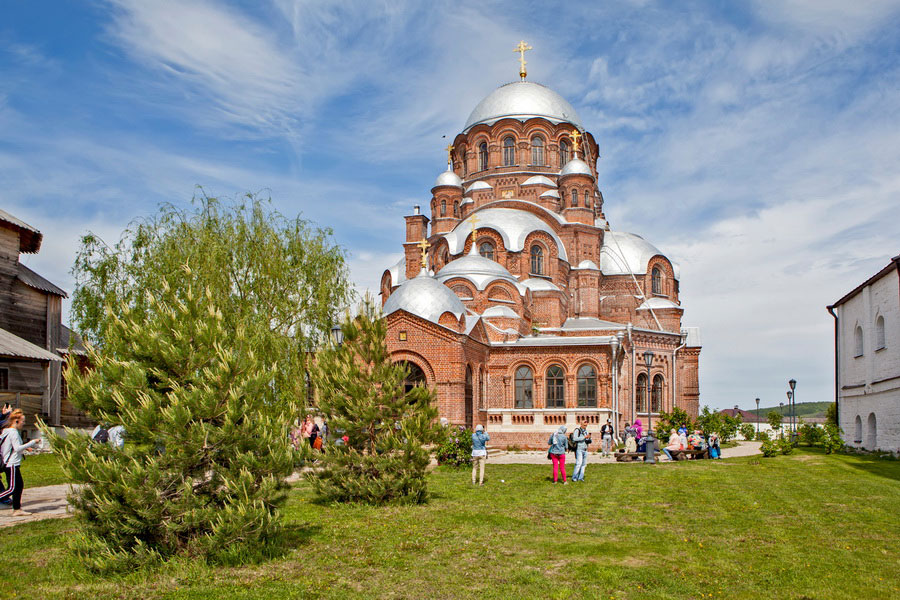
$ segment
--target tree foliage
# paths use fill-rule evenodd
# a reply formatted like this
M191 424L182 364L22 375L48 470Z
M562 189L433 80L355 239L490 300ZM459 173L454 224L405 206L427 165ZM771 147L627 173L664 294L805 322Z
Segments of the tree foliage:
M830 424L836 427L838 426L837 419L837 406L835 402L831 402L826 409L826 424Z
M693 429L691 418L685 410L676 406L671 413L666 412L662 412L657 422L656 431L657 438L664 442L668 442L671 430L675 429L676 431L682 427L689 429Z
M284 219L255 198L230 206L203 196L194 212L164 206L157 218L136 221L115 246L107 247L94 235L85 236L76 266L75 316L87 335L91 369L84 372L70 365L68 380L71 401L100 422L124 425L127 444L120 452L70 431L64 438L46 431L72 481L83 485L70 497L85 534L76 538L76 550L96 569L114 569L182 553L204 556L213 561L236 562L272 545L282 529L276 508L284 498L284 477L292 471L293 457L287 443L287 427L305 397L304 352L309 340L329 330L327 318L349 294L342 251L330 244L328 232L311 229L305 221Z
M326 348L318 353L312 370L319 410L332 430L348 437L344 446L332 446L323 456L318 467L308 475L320 497L336 501L358 501L375 504L396 503L423 503L427 498L425 470L431 458L426 445L438 442L441 434L433 391L419 385L407 391L404 384L409 371L404 364L391 362L386 342L386 325L370 297L365 299L358 315L342 322L343 345Z
M732 417L716 411L712 411L708 406L704 406L697 418L696 423L696 427L700 429L707 435L714 432L718 434L721 442L727 442L735 436L742 422L741 416Z
M782 425L783 419L783 415L777 411L771 410L767 415L767 421L773 431L780 430Z

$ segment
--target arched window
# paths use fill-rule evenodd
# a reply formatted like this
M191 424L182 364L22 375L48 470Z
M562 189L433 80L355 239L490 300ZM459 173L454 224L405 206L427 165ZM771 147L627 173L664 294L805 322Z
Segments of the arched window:
M532 149L532 164L535 165L540 166L544 165L544 141L542 137L538 136L534 136L531 141Z
M584 207L587 208L591 208L590 193L588 190L585 190L584 195Z
M556 364L548 368L546 375L546 408L565 408L564 379L564 373L562 368Z
M523 366L518 368L515 374L515 408L520 409L528 409L533 408L533 376L532 371L528 366Z
M864 354L863 333L861 326L857 325L855 332L855 357L859 357Z
M595 369L590 365L584 365L578 369L577 378L578 400L578 407L593 408L597 407L597 381Z
M479 247L479 253L481 256L490 260L494 260L494 247L492 243L488 242L483 242Z
M510 135L503 140L503 162L504 166L512 166L516 164L515 155L515 139Z
M862 423L861 416L857 414L855 421L855 430L854 443L858 444L862 444Z
M411 390L416 386L426 386L426 379L424 371L416 364L408 361L401 361L399 364L403 366L408 370L408 374L404 381L404 389L407 394Z
M480 170L486 170L488 167L488 146L486 142L482 142L479 146L479 160Z
M561 140L559 147L559 156L560 166L564 166L569 160L569 143L565 140Z
M865 448L868 450L877 450L877 428L876 417L874 413L870 413L867 422L867 432Z
M573 207L577 207L578 205L578 192L576 189L572 189L571 192L571 206Z
M657 374L653 379L653 383L651 395L651 404L653 413L657 413L661 412L663 401L663 396L664 384L662 375Z
M653 267L651 276L652 288L652 294L663 294L662 287L662 283L661 270L657 267Z
M635 393L636 407L638 413L647 413L647 378L646 374L638 374Z
M436 202L432 202L431 207L432 217L433 219L435 215L436 217L437 208L437 204Z
M459 217L459 204L458 202L454 202L453 209L453 213L454 217Z
M883 316L879 315L876 319L875 324L875 349L878 350L882 349L886 347L885 334L885 325Z
M533 245L530 252L531 260L531 274L543 274L543 249L538 245Z
M441 205L440 216L442 217L446 216L446 201L447 200L443 199L441 201Z
M467 160L468 154L466 151L461 151L459 157L462 167L464 178L468 173L468 164Z
M485 400L486 398L486 371L482 368L479 374L479 406L482 408L486 408Z
M465 416L465 426L468 428L472 428L474 419L474 405L473 394L474 390L473 381L473 375L471 367L467 366L465 374L464 404Z

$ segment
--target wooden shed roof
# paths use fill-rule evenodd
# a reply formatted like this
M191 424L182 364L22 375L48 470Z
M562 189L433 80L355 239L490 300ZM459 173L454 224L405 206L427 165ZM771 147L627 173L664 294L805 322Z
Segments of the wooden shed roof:
M0 328L0 356L10 358L44 361L62 361L62 358L53 353L15 335L7 330Z
M18 262L18 269L17 278L25 284L37 290L60 296L64 298L68 297L67 293L63 290L43 277L22 264Z
M20 249L20 253L36 253L39 251L43 237L40 231L8 213L0 208L0 225L4 225L19 230Z

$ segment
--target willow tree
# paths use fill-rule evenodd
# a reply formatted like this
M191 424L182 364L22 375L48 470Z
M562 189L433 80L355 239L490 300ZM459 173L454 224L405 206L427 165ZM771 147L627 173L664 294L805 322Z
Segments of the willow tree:
M91 443L85 435L50 436L72 481L83 485L71 498L84 530L77 543L79 552L99 569L180 553L199 554L215 560L235 561L277 540L280 529L277 507L284 497L284 478L294 467L286 436L290 420L302 412L307 392L306 359L309 349L328 332L335 313L349 301L350 291L343 252L331 242L330 233L298 218L288 219L254 196L229 204L203 195L189 211L165 205L155 217L135 221L111 247L92 234L84 236L74 269L77 284L73 299L73 315L88 344L91 369L81 373L72 368L68 384L71 400L100 422L124 425L127 441L122 451Z

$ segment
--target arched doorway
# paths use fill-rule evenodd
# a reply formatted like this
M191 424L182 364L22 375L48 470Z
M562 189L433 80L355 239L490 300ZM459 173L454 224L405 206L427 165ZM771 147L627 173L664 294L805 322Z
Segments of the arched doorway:
M404 382L404 390L407 394L411 389L417 385L426 385L426 379L424 371L417 364L407 361L400 361L400 363L408 369L408 374Z
M871 450L877 449L877 438L876 417L874 413L870 413L868 417L867 437L866 444L866 449Z
M473 419L474 415L473 404L473 376L471 367L467 366L465 378L465 425L468 429L473 427Z

